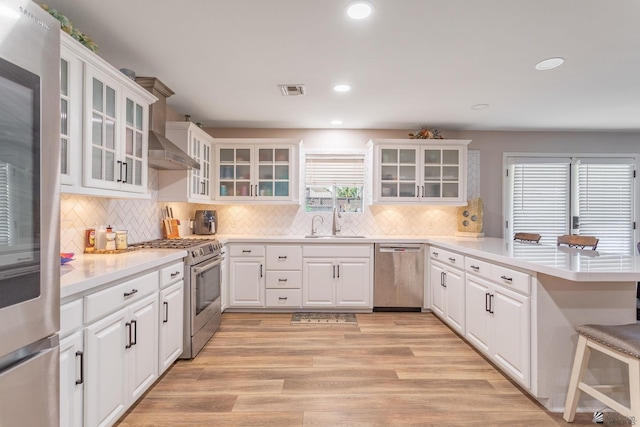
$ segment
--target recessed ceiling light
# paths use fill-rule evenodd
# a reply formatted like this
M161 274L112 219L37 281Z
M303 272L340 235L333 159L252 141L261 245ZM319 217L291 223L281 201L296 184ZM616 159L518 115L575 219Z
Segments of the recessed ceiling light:
M368 17L372 14L374 9L373 4L367 1L355 1L348 4L346 8L347 14L350 18L358 20L364 19Z
M538 70L549 70L558 67L564 63L564 59L560 57L553 57L555 58L551 58L541 61L536 64L535 68Z
M490 107L490 105L488 104L476 104L470 107L472 108L470 109L475 110L482 110Z
M347 84L338 84L333 87L334 91L339 92L347 92L351 90L351 86Z
M337 120L332 120L330 123L331 125L338 126L343 124L343 121L341 120L335 119Z

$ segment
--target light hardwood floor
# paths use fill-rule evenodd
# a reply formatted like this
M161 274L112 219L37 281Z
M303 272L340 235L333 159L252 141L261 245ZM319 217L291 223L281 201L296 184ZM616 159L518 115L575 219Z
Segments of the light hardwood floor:
M224 313L221 328L198 356L192 361L178 361L119 423L118 427L161 426L454 426L460 425L489 426L593 426L590 414L579 414L573 424L564 423L560 414L551 414L515 386L473 349L430 313L383 313L357 314L358 326L342 325L289 325L291 314Z

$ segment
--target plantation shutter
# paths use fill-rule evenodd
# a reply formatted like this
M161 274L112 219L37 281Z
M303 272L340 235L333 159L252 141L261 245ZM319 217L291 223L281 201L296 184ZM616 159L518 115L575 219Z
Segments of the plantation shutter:
M306 171L305 182L307 186L328 186L351 187L363 187L365 179L364 155L360 154L335 154L307 153L306 158Z
M510 191L512 200L510 204L511 210L509 229L512 233L522 232L542 234L541 244L556 244L557 236L567 234L569 227L570 199L570 158L517 158L513 157L508 160Z
M633 183L634 165L631 159L581 158L576 160L577 203L573 210L574 234L591 235L599 237L598 251L632 254L634 250L633 237Z

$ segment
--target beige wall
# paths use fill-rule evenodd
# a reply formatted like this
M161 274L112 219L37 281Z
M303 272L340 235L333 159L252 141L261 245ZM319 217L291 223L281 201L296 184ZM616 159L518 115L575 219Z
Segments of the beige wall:
M502 206L503 152L584 153L627 153L640 154L640 132L545 132L525 131L521 132L509 131L442 131L442 132L448 139L472 139L469 149L480 151L480 194L484 204L484 231L487 236L502 237L503 229ZM215 137L274 137L299 138L303 140L306 148L363 148L368 140L374 138L408 138L408 130L325 130L303 129L279 129L209 128L206 131Z

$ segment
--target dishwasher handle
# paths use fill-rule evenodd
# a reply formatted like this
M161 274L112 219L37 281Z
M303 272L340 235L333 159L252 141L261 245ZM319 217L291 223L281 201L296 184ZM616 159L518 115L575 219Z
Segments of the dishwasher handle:
M421 251L420 246L403 246L398 245L394 246L380 246L377 250L381 253L417 253Z

